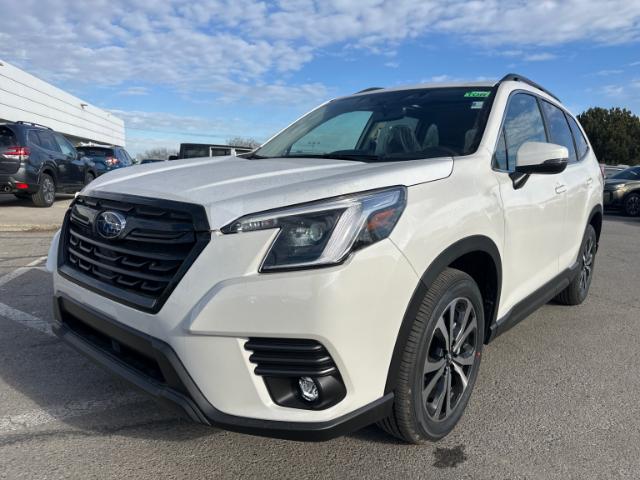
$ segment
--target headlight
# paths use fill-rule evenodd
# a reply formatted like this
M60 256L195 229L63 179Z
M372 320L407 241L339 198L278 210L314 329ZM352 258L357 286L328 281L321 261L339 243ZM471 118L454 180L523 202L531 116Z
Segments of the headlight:
M388 189L341 197L275 211L255 214L240 218L221 230L225 234L240 233L261 230L280 229L263 262L260 271L267 271L334 265L342 262L354 250L362 248L388 237L403 212L406 202L406 190L403 186Z
M621 190L625 188L626 188L626 184L622 183L620 184L614 184L611 188L614 190Z

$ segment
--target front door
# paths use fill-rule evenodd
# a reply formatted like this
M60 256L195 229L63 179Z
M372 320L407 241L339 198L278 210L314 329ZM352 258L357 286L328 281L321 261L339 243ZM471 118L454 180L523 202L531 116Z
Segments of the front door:
M505 223L502 302L505 313L516 304L551 280L559 274L559 256L565 218L566 198L560 175L531 175L523 185L514 185L511 174L515 170L517 149L527 141L547 142L546 133L537 97L524 93L516 93L509 100L495 156L495 174L498 181L504 210Z

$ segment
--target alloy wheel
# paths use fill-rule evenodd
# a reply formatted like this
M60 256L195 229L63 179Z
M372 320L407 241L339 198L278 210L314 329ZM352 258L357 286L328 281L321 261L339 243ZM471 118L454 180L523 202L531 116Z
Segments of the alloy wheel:
M467 387L473 371L476 365L476 345L478 333L476 311L470 300L466 298L460 297L449 303L438 320L430 339L423 370L423 381L422 402L428 417L435 421L442 421L450 417L459 403Z
M55 187L53 183L49 178L45 178L42 185L43 195L45 200L48 204L52 203L55 199Z
M626 213L631 216L636 216L640 214L640 195L631 195L627 200L625 205Z
M579 286L581 293L584 293L589 287L593 271L593 266L595 255L595 241L590 235L585 243L585 246L582 253L582 268L580 274L580 279Z

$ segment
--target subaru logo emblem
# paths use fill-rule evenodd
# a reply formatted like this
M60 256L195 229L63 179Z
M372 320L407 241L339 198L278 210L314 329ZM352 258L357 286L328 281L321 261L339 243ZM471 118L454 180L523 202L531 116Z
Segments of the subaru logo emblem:
M121 213L110 211L104 211L97 216L96 223L96 229L99 235L107 239L114 239L120 236L124 230L126 225L126 219Z

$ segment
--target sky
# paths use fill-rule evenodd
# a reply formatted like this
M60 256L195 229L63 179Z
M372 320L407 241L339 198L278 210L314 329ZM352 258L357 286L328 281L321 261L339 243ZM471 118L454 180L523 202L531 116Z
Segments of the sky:
M429 82L496 80L511 71L529 77L555 93L574 114L592 106L625 107L640 115L640 0L562 1L497 0L475 1L445 0L293 0L271 1L243 0L19 0L0 0L0 57L5 60L101 108L110 110L126 122L127 148L134 156L153 147L176 148L180 142L225 142L229 137L242 136L264 141L319 103L372 86L391 86Z

